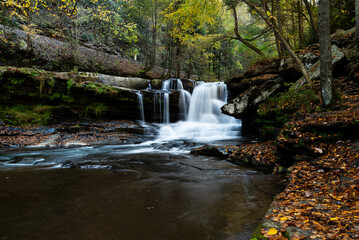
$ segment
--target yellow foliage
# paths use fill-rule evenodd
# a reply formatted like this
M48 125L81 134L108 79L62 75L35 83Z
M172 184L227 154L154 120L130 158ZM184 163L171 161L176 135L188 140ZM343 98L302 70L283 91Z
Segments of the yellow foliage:
M267 234L270 235L275 235L279 232L274 228L270 228Z

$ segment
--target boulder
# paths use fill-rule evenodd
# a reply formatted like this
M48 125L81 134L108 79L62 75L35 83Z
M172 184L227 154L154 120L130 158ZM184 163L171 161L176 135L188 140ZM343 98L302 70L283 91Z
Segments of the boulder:
M98 74L98 79L96 82L112 86L127 88L135 89L139 90L147 88L150 81L146 79L141 78L121 77L106 75L102 74Z
M345 55L336 45L332 45L332 59L333 69L335 69L341 62L345 60ZM318 61L309 69L308 73L311 80L315 80L319 78L320 76L320 61ZM303 77L300 78L300 79L291 86L290 91L297 90L303 86L306 82L305 78Z
M280 77L278 74L266 74L264 75L256 76L251 78L247 78L241 77L234 78L228 81L227 86L230 93L230 100L239 95L243 93L250 88L256 86L264 84L267 81L274 80Z
M267 80L264 84L251 87L251 88L225 105L221 109L223 113L237 118L241 118L245 117L246 113L259 105L259 104L282 88L282 84L283 78L279 77L274 80Z

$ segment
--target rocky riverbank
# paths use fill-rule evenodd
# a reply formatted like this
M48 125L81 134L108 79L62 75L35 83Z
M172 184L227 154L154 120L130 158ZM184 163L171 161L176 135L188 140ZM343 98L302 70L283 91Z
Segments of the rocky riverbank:
M139 141L143 141L145 130L138 123L126 120L120 121L105 121L87 122L62 122L64 123L48 126L39 126L15 127L3 125L0 125L0 147L5 148L46 148L73 147L77 146L96 145L102 145L125 144Z

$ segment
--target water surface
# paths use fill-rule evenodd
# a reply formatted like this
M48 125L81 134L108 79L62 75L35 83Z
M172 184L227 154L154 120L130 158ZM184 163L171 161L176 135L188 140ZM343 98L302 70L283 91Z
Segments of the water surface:
M265 212L279 188L277 177L248 169L242 168L216 158L190 155L175 144L168 150L163 144L151 144L118 146L86 147L81 148L16 151L0 151L0 239L180 239L248 239Z

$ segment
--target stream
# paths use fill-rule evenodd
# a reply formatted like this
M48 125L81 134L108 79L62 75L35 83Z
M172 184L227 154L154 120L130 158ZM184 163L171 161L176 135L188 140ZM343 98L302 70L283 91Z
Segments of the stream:
M187 120L175 123L143 124L147 131L142 140L124 145L90 146L71 148L49 149L0 149L0 239L122 239L126 240L141 239L249 239L272 201L275 194L280 191L280 178L273 175L238 166L214 157L191 155L190 150L208 143L219 145L237 145L247 141L240 136L240 121L222 115L218 109L224 101L215 96L213 90L218 88L218 84L202 85L201 89L207 89L204 98L214 98L214 101L204 100L215 105L205 106L196 101L202 112L189 105ZM196 99L194 91L191 102Z

